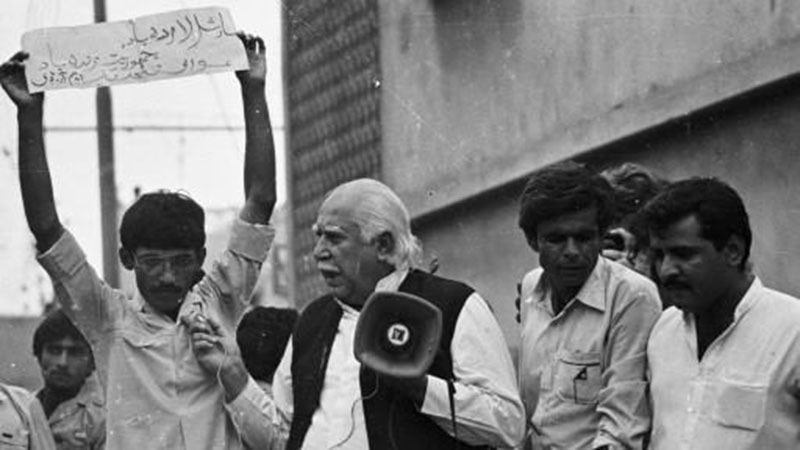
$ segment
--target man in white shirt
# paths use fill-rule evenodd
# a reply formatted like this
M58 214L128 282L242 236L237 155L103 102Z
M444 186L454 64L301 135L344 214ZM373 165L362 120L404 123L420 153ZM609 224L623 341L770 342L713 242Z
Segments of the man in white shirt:
M523 409L516 386L513 364L503 335L486 302L473 289L462 283L437 277L413 268L421 249L411 232L408 212L398 197L387 186L375 180L361 179L340 185L329 194L321 206L314 229L318 238L313 257L331 292L309 304L300 317L274 379L272 398L248 379L229 337L223 334L212 320L207 327L194 323L194 347L200 363L211 373L219 373L229 402L228 407L250 448L279 449L427 449L513 447L522 442L524 427ZM362 367L353 355L353 337L361 306L373 291L400 291L414 294L438 306L443 312L442 340L437 355L427 374L410 380L393 378ZM448 389L455 388L452 412ZM457 425L454 431L451 411Z
M532 449L641 448L650 424L646 398L645 353L647 337L661 310L656 287L649 279L630 269L600 256L603 236L613 217L613 196L608 181L573 161L542 168L531 176L521 197L519 224L530 246L539 256L540 267L525 275L520 293L522 337L520 350L519 381L529 423Z
M654 328L648 344L648 354L653 414L652 449L777 449L800 448L800 300L765 287L747 266L752 238L748 216L741 198L729 185L712 178L692 178L674 184L647 205L644 212L650 234L654 260L662 295L674 306L666 310Z
M230 243L205 275L201 269L205 256L205 213L197 202L178 192L157 191L141 195L123 214L120 226L120 263L135 274L136 290L133 296L107 285L92 268L76 239L59 221L44 143L44 93L29 93L24 74L29 55L21 51L0 66L0 85L17 107L19 132L19 179L27 223L36 241L38 260L51 278L60 307L90 343L107 406L106 445L108 449L138 449L142 447L162 449L239 449L241 442L223 407L223 395L216 378L199 368L191 348L189 329L181 318L189 316L212 316L231 333L244 312L275 232L268 224L275 202L275 155L265 95L266 61L264 43L260 38L239 33L250 67L235 73L240 85L245 123L244 187L246 201L231 231Z

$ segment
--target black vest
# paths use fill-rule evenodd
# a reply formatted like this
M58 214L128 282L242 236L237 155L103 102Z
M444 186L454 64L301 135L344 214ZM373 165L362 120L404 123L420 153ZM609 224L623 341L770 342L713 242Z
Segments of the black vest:
M312 417L318 406L330 352L343 311L331 295L326 295L309 304L298 319L293 335L292 377L294 401L294 412L287 449L292 450L300 449L311 422ZM418 412L416 407L410 399L381 384L375 391L376 374L363 366L360 375L360 383L369 445L371 449L422 450L426 449L439 450L476 448L455 440L425 415ZM437 354L427 374L446 380L452 380L453 374L450 347L457 319L467 298L473 293L473 289L462 283L434 276L418 270L411 270L398 291L410 293L424 298L441 309L443 318L442 338Z

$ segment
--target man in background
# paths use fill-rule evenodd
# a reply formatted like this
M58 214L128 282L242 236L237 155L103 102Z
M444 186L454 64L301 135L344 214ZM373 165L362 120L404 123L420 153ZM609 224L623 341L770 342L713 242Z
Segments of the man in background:
M662 296L673 306L665 311L653 329L647 349L653 417L652 448L656 450L690 449L800 449L800 300L764 286L748 265L752 236L748 215L741 197L731 186L712 178L693 178L674 183L645 207L644 213L650 234L650 241Z
M40 366L44 387L35 394L43 408L58 449L63 450L96 450L104 448L105 436L105 412L103 395L94 372L95 367L93 354L88 343L80 332L60 309L55 309L48 314L35 330L33 338L33 351Z
M272 384L275 371L282 357L299 313L293 309L260 306L256 306L243 316L237 328L236 339L244 363L250 376L268 393L272 392Z
M656 286L644 276L622 265L600 256L604 235L614 216L613 192L607 181L581 164L566 162L543 168L530 176L520 200L519 224L531 248L538 254L540 266L524 276L521 286L521 336L519 381L526 410L533 449L614 449L641 448L650 425L647 397L645 350L648 336L661 311Z

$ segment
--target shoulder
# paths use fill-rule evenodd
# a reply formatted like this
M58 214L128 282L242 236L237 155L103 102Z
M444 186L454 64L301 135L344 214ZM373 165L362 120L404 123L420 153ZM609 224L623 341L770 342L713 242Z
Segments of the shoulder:
M104 397L96 370L87 378L77 398L80 397L80 400L86 404L99 409L103 409L105 405Z
M311 301L303 310L300 314L300 317L312 315L322 310L330 309L334 306L336 306L336 302L332 295L326 294Z
M601 258L600 263L604 264L605 281L608 292L613 297L613 301L617 303L622 307L631 306L636 306L650 308L661 312L661 303L657 287L653 281L641 274L616 262Z
M684 324L684 313L676 307L672 306L662 312L655 324L650 335L650 341L666 338L667 339L674 339L677 328L678 329Z
M6 384L2 384L5 392L4 396L8 396L10 401L11 401L22 407L28 408L33 401L38 401L33 393L21 387Z
M292 335L294 340L306 336L308 330L316 330L327 320L341 311L340 307L332 295L327 294L310 302L300 313L296 322Z
M523 276L522 281L522 287L524 293L527 290L532 290L539 282L544 272L542 267L538 267L529 271Z
M470 286L463 282L434 275L418 270L411 270L408 275L407 280L409 284L417 286L420 291L429 292L433 295L444 293L451 295L456 295L465 298L472 294L475 290Z
M531 270L524 274L521 280L519 288L519 294L521 299L531 297L542 279L544 272L543 268L539 267Z
M759 322L764 323L769 322L772 329L783 328L800 334L800 299L785 293L772 289L764 287L760 297L759 302L756 307L756 311L759 311Z

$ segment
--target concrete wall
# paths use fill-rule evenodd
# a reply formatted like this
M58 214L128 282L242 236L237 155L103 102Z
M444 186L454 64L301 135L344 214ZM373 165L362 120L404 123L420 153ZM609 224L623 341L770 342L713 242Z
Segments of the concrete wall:
M38 364L33 354L32 345L32 339L34 331L43 318L39 317L0 317L0 381L9 384L20 386L32 390L40 388L43 384Z
M742 196L749 212L754 236L752 255L756 272L768 286L800 297L800 235L796 232L800 218L800 186L796 181L800 166L800 82L791 81L768 88L681 121L627 139L586 154L583 158L590 164L609 166L628 161L643 164L671 180L693 175L716 176L731 184ZM468 280L491 301L511 347L517 347L517 327L513 318L514 310L515 284L526 271L538 265L537 256L527 247L521 232L516 228L517 196L522 188L522 183L512 183L503 188L446 210L419 223L419 235L426 244L426 251L440 257L440 274Z
M425 214L526 175L536 167L601 146L792 73L799 59L800 3L784 0L681 0L668 2L632 0L569 1L477 0L393 0L380 3L383 145L383 178L406 199L415 215Z

